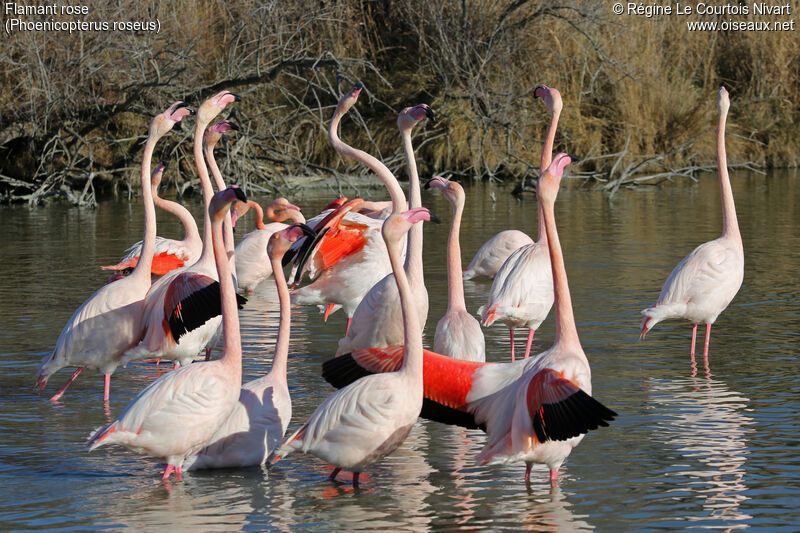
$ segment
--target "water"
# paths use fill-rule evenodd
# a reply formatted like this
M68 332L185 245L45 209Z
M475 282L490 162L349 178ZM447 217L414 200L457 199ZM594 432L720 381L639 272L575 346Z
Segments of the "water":
M141 206L108 201L92 212L62 207L1 209L0 278L0 518L3 530L168 529L176 531L388 529L392 530L521 529L569 531L642 531L688 529L796 531L800 528L799 388L797 384L800 316L796 270L800 260L800 183L796 174L759 175L734 172L733 186L747 258L743 289L713 327L709 367L699 357L693 366L689 357L690 324L677 321L661 322L644 341L637 341L641 309L652 303L673 266L697 244L717 237L722 229L716 176L704 174L698 183L622 192L611 202L602 194L568 186L561 191L556 210L580 337L592 367L594 395L621 415L609 427L590 433L562 466L559 489L550 490L545 467L534 468L530 489L523 484L524 465L477 467L473 460L485 441L482 433L421 421L398 452L367 469L361 491L327 481L328 467L313 457L294 455L274 467L190 473L182 483L162 484L157 461L111 447L87 454L83 446L91 431L119 414L136 392L163 371L152 364L132 365L114 374L108 413L102 403L102 377L87 370L57 404L46 400L71 372L59 371L41 396L32 389L37 364L52 348L68 316L108 277L95 266L116 262L125 248L141 237ZM296 428L332 390L320 377L321 363L333 354L345 320L338 314L324 324L315 308L295 308L292 314L289 378ZM465 265L484 240L502 229L517 228L536 235L535 199L514 200L506 188L482 184L469 188L461 241ZM252 379L269 369L278 320L275 290L271 280L261 284L241 313L245 379ZM425 260L430 309L425 341L428 346L445 307L444 247L448 226L425 225ZM484 330L490 360L508 360L508 333L503 326ZM464 283L468 307L472 312L484 302L491 282L483 279ZM535 335L534 353L549 348L554 335L552 315ZM448 223L450 206L436 193L427 191L422 200ZM292 199L311 214L329 201L329 194ZM178 223L159 213L159 235L180 236ZM252 228L252 218L244 218L238 232Z

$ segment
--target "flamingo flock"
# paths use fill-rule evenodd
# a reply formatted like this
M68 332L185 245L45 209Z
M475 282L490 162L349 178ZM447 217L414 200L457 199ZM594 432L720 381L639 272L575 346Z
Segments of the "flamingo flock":
M185 471L289 463L294 453L310 454L333 466L330 479L349 469L356 489L363 471L402 445L419 417L485 431L485 445L475 453L477 464L524 463L527 484L534 464L547 465L551 487L557 485L559 468L589 432L608 425L619 415L592 395L591 369L579 337L554 208L563 174L578 158L563 152L552 156L563 101L559 91L541 84L535 91L549 110L550 120L541 154L537 192L538 240L514 228L498 233L484 244L464 272L459 241L466 194L461 184L436 175L424 186L438 191L453 208L447 242L422 242L423 223L440 221L423 203L412 139L413 127L436 116L426 103L401 110L398 125L409 178L408 202L397 178L381 160L339 139L340 120L356 103L364 85L358 83L338 101L327 133L333 150L372 169L386 188L389 201L338 198L309 220L285 198L275 199L265 210L235 185L228 186L214 158L214 146L227 133L239 129L227 119L210 125L223 110L242 99L226 90L215 94L193 112L180 101L152 119L141 165L144 235L119 263L105 268L118 274L85 301L67 322L52 352L41 361L35 385L41 390L61 367L78 368L50 400L56 402L86 367L104 374L104 402L109 400L110 377L118 367L149 358L175 361L175 368L153 381L136 396L118 418L92 432L87 449L116 444L138 454L161 458L166 464L161 478L181 480ZM694 361L697 324L706 324L704 358L708 357L711 326L736 295L743 279L744 255L726 163L725 124L730 103L726 89L719 89L717 156L723 211L723 235L694 249L670 274L656 303L643 311L642 338L660 321L681 317L693 323L691 356ZM293 409L287 380L292 306L317 305L328 315L341 308L349 320L335 356L324 362L322 375L336 390L287 436ZM202 235L187 208L157 196L166 161L151 169L154 146L178 121L195 114L193 153L204 204ZM281 318L269 373L242 384L242 348L238 311L256 286L272 278L277 290ZM429 294L425 286L422 259L426 247L446 249L447 311L436 325L432 352L422 345L428 315ZM477 317L466 308L464 282L476 276L495 278ZM510 362L487 344L482 330L498 321L510 327ZM181 241L157 237L155 207L178 216L186 235ZM531 355L533 334L553 307L556 334L549 349ZM250 210L256 214L256 229L234 242L233 225ZM524 357L515 360L514 327L529 328ZM221 339L222 357L209 361L210 350Z

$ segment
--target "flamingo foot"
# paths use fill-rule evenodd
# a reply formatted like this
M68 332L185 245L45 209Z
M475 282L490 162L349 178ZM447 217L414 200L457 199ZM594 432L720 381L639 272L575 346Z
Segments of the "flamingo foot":
M337 478L336 477L341 470L341 468L339 467L335 467L333 471L331 473L328 478L330 480L334 480Z
M76 370L63 386L50 398L50 402L55 402L59 400L67 389L71 384L80 374L84 369L84 367L78 367ZM43 383L42 387L45 385Z
M693 356L695 355L696 334L697 333L697 323L693 324L692 337L691 348L690 355Z
M535 332L535 329L529 329L529 330L524 357L524 358L528 358L530 353L531 347Z

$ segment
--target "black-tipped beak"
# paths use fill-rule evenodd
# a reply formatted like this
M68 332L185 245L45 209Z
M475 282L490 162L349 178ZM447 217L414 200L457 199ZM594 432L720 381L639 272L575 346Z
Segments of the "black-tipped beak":
M430 215L430 219L429 221L434 223L437 224L441 224L441 221L438 216L437 216L433 213L429 211Z
M304 234L312 239L314 239L317 235L315 231L309 226L303 223L298 223L294 225L298 227L303 231Z
M429 107L425 107L425 109L426 117L432 121L436 121L434 111Z
M231 129L232 130L236 131L240 131L241 128L236 124L230 121L228 121L229 126Z
M168 160L161 160L159 164L164 167L163 168L165 171L167 167L169 162Z
M234 102L238 102L242 100L242 98L236 94L232 93L230 93L234 98Z
M580 157L575 155L569 154L567 154L570 159L571 159L571 163L575 163L579 161L582 158Z
M433 178L431 178L425 183L424 188L425 190L430 189L431 185L430 185L433 180Z
M536 87L534 90L534 97L537 98L543 98L538 95L538 91L540 90L544 91L545 90L545 86L540 84L536 86Z
M240 201L245 203L247 202L247 198L244 192L241 188L236 187L235 190L234 188L236 198Z
M196 113L194 109L186 107L186 108L189 112L190 115L195 115Z
M356 90L360 90L364 89L364 84L360 81L356 83L353 89Z

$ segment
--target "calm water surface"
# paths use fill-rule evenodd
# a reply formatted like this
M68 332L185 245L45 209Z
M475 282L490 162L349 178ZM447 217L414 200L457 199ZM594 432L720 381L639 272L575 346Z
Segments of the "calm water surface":
M37 364L53 347L67 318L107 277L96 265L115 263L125 248L142 237L141 206L112 200L91 211L54 206L45 208L0 207L0 368L0 530L169 529L174 531L387 529L394 530L519 529L565 531L642 531L684 529L800 531L800 387L797 383L800 322L798 267L800 263L800 176L794 173L765 176L734 172L733 187L747 256L743 289L714 326L708 367L700 356L694 366L689 357L690 324L677 321L661 322L644 341L637 341L641 309L654 302L671 268L697 244L718 237L722 227L716 175L703 175L698 183L622 192L610 202L604 194L567 187L558 197L557 218L581 340L592 366L594 395L621 415L610 427L590 433L562 466L559 489L550 490L545 466L534 470L531 487L524 487L524 465L477 467L474 460L485 440L482 433L421 421L398 452L368 469L361 491L326 480L329 468L313 457L294 455L274 467L189 473L183 483L161 484L158 462L114 447L88 454L83 447L91 431L121 413L133 395L167 368L141 363L114 374L110 406L102 406L102 376L87 370L57 404L46 400L72 371L65 368L54 376L43 395L32 390ZM332 355L345 324L340 312L324 324L315 308L293 309L289 377L294 413L289 432L300 424L332 390L320 377L321 363ZM485 184L469 187L461 240L465 266L481 244L498 231L514 227L536 235L536 199L515 200L505 188ZM241 313L245 380L269 370L278 320L275 288L270 280L260 285ZM444 249L448 225L425 227L426 283L431 297L425 344L432 345L434 327L446 308ZM504 326L485 329L489 360L508 360L508 334ZM485 302L491 280L465 282L468 307L472 312ZM552 314L536 334L534 353L549 348L554 336ZM450 208L437 193L425 192L423 202L448 222ZM319 192L317 197L293 198L310 215L329 201L331 194ZM159 236L181 236L177 222L159 213ZM250 218L243 220L238 235L253 227Z

